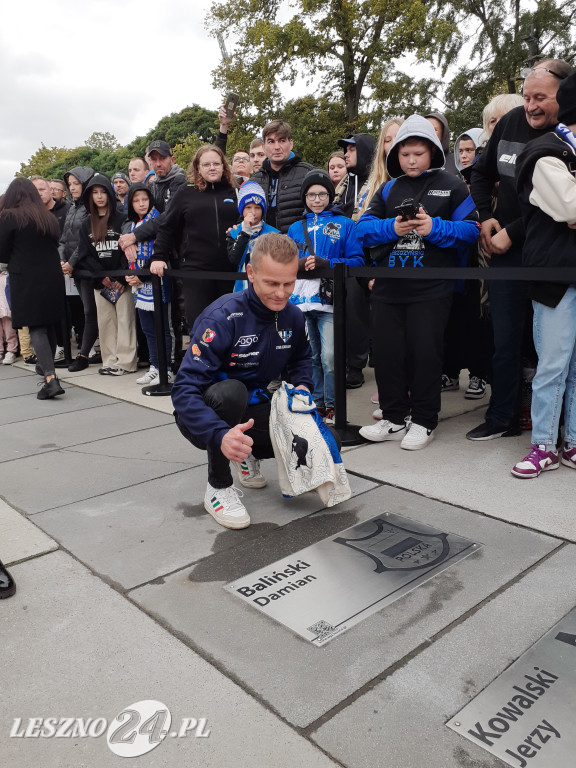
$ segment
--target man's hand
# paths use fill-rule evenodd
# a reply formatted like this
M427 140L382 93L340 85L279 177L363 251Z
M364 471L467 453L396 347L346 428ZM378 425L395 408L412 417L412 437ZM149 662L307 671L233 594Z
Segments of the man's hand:
M67 262L63 262L61 265L63 274L66 275L71 276L73 271L73 269L71 265Z
M240 462L247 458L252 452L253 439L244 433L249 430L254 426L254 419L249 419L247 422L237 425L229 430L222 439L221 444L221 450L223 455L231 461Z
M503 254L507 252L510 248L512 246L512 242L507 233L506 229L503 228L493 236L491 240L491 249L492 253L497 254Z
M235 111L232 117L228 117L225 105L222 105L219 111L219 129L221 133L226 134L228 133L230 124L236 116L236 112Z
M124 250L125 255L128 261L128 262L132 264L136 262L137 258L137 249L135 245L130 245L132 246L127 246Z
M152 261L150 265L150 270L151 274L158 275L156 276L162 277L164 273L164 270L168 268L166 262L157 260L159 261Z
M497 234L502 228L496 218L490 218L481 223L480 245L488 254L492 254L492 232L496 231Z
M118 242L121 248L125 251L128 246L136 244L136 239L134 233L127 233L119 237Z
M127 284L133 287L137 287L141 285L142 285L142 283L139 278L135 275L129 275L125 277Z

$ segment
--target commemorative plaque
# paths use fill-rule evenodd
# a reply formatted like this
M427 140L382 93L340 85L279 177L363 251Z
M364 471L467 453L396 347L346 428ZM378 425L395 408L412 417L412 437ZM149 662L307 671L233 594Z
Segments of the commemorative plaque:
M321 646L367 617L479 549L481 545L459 536L392 513L385 513L321 541L227 585L227 590L316 645Z
M447 726L515 768L573 768L576 762L576 622L576 607L448 722Z

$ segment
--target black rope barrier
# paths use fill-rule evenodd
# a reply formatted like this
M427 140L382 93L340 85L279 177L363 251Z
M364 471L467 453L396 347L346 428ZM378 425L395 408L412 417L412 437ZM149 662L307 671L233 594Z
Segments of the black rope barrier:
M475 268L459 267L425 268L349 267L341 261L331 269L314 270L314 274L298 275L299 279L316 279L320 277L329 277L334 279L333 321L334 325L334 360L335 428L339 434L343 445L356 445L364 442L357 425L349 424L347 420L346 359L346 281L351 278L421 279L514 281L576 283L576 267L481 267ZM165 351L165 331L162 307L161 279L146 269L140 269L137 277L151 279L153 287L154 315L154 327L158 354L159 384L143 387L142 393L150 396L171 394L172 386L168 380L168 363ZM247 273L178 269L165 269L164 274L186 280L247 280ZM98 273L85 270L75 270L75 276L93 279L134 275L134 270L116 270ZM70 346L68 330L67 339Z

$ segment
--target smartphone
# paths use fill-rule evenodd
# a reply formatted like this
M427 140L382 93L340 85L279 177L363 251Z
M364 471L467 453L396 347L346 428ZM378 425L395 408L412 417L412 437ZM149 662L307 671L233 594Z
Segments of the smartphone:
M239 95L230 91L227 95L224 103L227 117L232 118L239 101Z
M401 204L395 207L398 215L402 216L402 220L405 221L415 218L419 211L419 205L414 203L413 199L405 199Z

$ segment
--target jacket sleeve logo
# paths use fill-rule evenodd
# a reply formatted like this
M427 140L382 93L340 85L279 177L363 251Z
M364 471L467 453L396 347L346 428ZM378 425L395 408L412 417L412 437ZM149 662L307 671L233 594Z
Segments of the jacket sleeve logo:
M202 336L202 340L207 343L210 343L215 337L215 331L212 330L208 328L208 330L207 328Z

